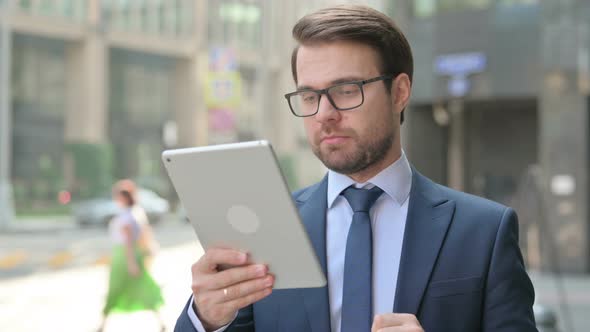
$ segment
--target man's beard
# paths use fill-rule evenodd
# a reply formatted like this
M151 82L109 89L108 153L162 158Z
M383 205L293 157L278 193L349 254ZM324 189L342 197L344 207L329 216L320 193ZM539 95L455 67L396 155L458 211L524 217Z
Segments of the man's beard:
M327 168L335 172L348 175L357 173L383 160L391 148L394 141L393 128L380 137L375 137L368 141L359 139L358 135L354 135L348 139L354 139L357 143L353 151L345 152L339 148L335 147L322 150L319 145L313 148L313 152ZM340 158L329 158L332 153L340 154ZM380 127L375 131L379 132Z

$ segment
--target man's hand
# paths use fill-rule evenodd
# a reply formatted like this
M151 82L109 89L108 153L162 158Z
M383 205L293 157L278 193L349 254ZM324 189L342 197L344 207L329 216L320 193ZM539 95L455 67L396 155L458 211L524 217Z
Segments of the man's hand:
M274 277L268 273L268 268L264 265L252 264L248 260L247 254L232 249L216 248L210 248L192 267L192 289L194 297L194 304L195 310L204 328L210 332L230 323L235 316L238 310L251 304L271 294L274 281ZM233 267L220 270L220 265Z
M424 332L419 322L415 316L411 314L393 313L389 313L375 316L372 327L371 332Z

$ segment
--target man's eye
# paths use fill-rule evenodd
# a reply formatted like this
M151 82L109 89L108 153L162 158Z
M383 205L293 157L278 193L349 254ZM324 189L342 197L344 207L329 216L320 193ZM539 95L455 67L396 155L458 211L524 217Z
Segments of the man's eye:
M344 86L339 88L335 91L338 95L343 96L348 96L355 95L359 93L359 90L357 86L356 85L353 85L349 86Z
M307 103L311 103L316 101L317 99L317 95L314 93L304 93L306 94L301 94L300 96L303 102Z

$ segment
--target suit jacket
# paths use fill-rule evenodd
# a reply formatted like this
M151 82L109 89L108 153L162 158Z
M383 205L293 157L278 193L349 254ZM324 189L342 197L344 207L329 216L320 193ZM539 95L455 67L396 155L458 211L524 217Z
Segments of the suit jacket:
M518 243L518 224L516 214L512 209L482 198L459 192L436 184L414 170L407 219L394 304L391 312L415 314L425 331L455 332L460 331L511 331L520 332L537 331L532 310L534 299L534 289L525 269ZM321 288L275 290L270 296L240 311L237 318L225 331L238 332L254 331L261 332L292 331L330 332L330 316L328 286ZM322 181L292 194L325 274L326 270L326 242L327 176ZM174 331L195 331L184 307Z

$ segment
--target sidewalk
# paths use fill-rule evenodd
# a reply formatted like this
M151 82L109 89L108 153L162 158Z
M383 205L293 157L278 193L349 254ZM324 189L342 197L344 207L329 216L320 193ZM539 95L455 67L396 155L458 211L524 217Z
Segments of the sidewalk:
M553 311L557 317L558 327L560 332L583 332L590 331L590 274L565 274L560 277L552 273L536 271L528 271L534 285L536 294L535 305L541 305Z

